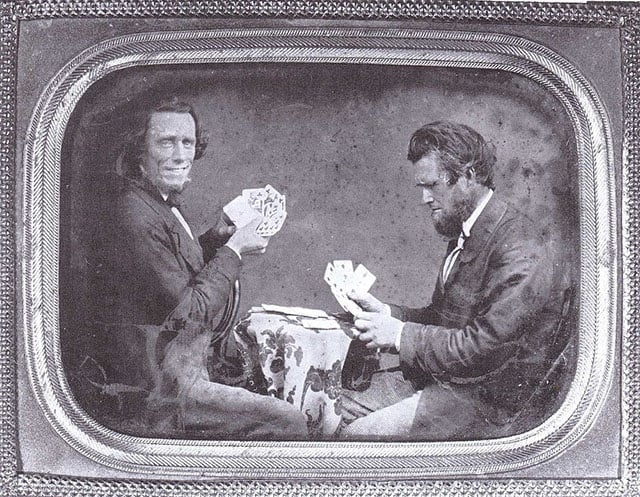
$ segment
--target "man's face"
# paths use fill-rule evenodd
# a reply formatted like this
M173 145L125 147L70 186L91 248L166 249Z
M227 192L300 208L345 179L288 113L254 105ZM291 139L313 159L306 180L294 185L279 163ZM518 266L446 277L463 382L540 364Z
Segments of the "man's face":
M195 155L196 133L194 118L188 113L164 112L152 113L149 121L145 138L146 150L142 163L143 172L149 179L162 193L181 192L186 184L190 180L189 175Z
M462 229L462 224L469 216L473 210L471 205L469 192L470 180L461 176L456 183L451 185L447 184L447 174L437 152L432 151L414 163L415 180L416 184L421 190L422 196L421 203L430 207L432 221L437 232L450 238L458 236Z

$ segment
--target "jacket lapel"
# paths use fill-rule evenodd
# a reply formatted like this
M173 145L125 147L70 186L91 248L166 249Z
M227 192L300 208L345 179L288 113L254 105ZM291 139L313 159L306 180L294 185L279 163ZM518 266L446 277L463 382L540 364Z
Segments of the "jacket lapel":
M191 268L192 272L199 272L204 265L202 250L196 238L192 239L172 211L170 207L155 188L148 188L138 182L134 182L137 191L142 200L162 218L169 232L177 251Z
M489 201L473 226L469 237L465 242L464 247L457 257L446 281L442 280L442 268L440 269L439 282L443 291L455 280L455 276L460 264L465 264L469 263L475 259L479 253L483 251L499 223L507 210L507 205L502 201L496 198L495 193ZM455 245L456 240L451 242Z
M483 249L492 236L496 228L507 211L507 205L494 194L491 198L473 226L471 230L470 236L466 241L463 249L458 257L457 262L467 263L473 260Z
M451 253L455 248L457 244L457 239L451 239L448 244L446 253L440 265L438 273L437 286L438 289L442 290L446 283L443 278L444 267L447 259Z

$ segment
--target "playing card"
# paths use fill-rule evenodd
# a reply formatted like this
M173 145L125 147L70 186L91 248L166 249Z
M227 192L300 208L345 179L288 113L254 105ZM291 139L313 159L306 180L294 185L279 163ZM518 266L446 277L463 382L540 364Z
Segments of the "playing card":
M337 260L329 264L325 273L325 279L329 284L331 286L345 295L349 289L348 285L353 273L353 265L351 261Z
M354 271L353 264L351 260L336 260L332 262L334 266L338 272L345 275L346 279L350 279Z
M263 217L263 221L255 231L262 236L272 236L281 229L287 216L286 207L286 198L270 185L268 185L263 188L247 189L243 190L242 195L251 207L261 213Z
M345 311L349 312L355 316L363 310L353 301L349 299L346 295L333 293L336 299L341 306Z
M348 312L352 312L357 309L352 306L353 302L349 300L346 295L347 289L346 281L342 279L341 275L333 276L338 273L331 273L330 271L328 282L331 291L334 296L343 309L347 310ZM335 277L335 280L331 279Z
M351 288L361 293L368 292L377 279L366 267L361 264L359 264L354 271L351 281Z
M354 276L353 263L349 260L336 260L328 264L325 271L324 280L328 283L335 298L344 310L353 314L359 313L362 309L354 302L347 297L347 293L353 288L353 282ZM360 272L367 280L371 279L361 269Z
M285 200L283 196L280 196L265 204L263 211L263 222L258 227L256 231L259 234L263 236L272 236L280 230L283 225L287 215Z
M244 189L242 192L242 197L246 199L250 206L261 213L262 211L263 204L268 195L264 188L254 188L250 189Z
M333 281L335 269L332 262L329 262L326 267L324 275L324 279L330 286L332 282Z
M261 213L255 210L247 201L244 197L238 196L222 208L224 212L237 228L242 228L261 215Z
M267 198L270 199L274 198L276 196L280 195L278 191L272 186L269 184L264 187L265 194L266 193L267 194Z

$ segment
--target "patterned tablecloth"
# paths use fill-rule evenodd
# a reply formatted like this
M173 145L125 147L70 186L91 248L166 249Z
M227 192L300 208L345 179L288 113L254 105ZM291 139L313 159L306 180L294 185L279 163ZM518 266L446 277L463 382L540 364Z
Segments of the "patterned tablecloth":
M246 370L254 383L263 382L262 388L266 388L266 393L286 401L299 408L306 415L310 439L330 439L339 427L341 419L341 378L343 366L351 340L349 333L352 324L341 323L342 329L318 330L303 327L299 318L267 312L252 312L237 324L234 331L242 353Z

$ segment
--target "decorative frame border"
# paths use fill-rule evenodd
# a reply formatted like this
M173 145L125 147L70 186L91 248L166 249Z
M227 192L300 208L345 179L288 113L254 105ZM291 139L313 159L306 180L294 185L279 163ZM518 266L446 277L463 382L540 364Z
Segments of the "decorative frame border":
M81 479L17 474L15 395L15 338L12 324L15 314L15 220L13 216L15 201L14 172L15 146L15 83L18 21L24 19L93 15L162 16L203 15L279 17L283 15L306 17L355 18L359 17L388 19L401 18L473 20L531 20L554 24L563 24L621 26L624 54L625 118L622 198L623 314L623 463L621 479L601 482L567 481L553 483L552 492L558 495L621 495L637 487L637 452L636 419L632 409L637 406L638 344L630 341L637 324L637 312L632 304L637 302L637 243L632 236L638 227L638 169L638 147L633 140L637 138L638 86L635 78L638 72L638 9L636 5L599 7L557 5L534 8L509 4L473 4L463 13L459 3L425 5L409 2L364 3L316 2L232 2L229 6L175 3L136 7L135 2L90 4L86 1L55 5L12 3L2 5L2 83L0 102L3 117L14 125L5 128L1 135L2 184L1 253L2 311L9 310L0 330L3 350L0 360L3 406L0 434L3 449L2 476L11 495L21 495L33 491L46 495L56 492L87 490L92 495L128 491L132 496L155 490L173 494L211 490L211 486L203 483L117 482L89 482ZM253 482L217 483L214 488L240 494L255 491L265 493L298 495L306 490L314 494L379 494L400 493L404 495L421 493L427 490L449 495L457 495L467 490L505 494L540 491L542 486L533 481L485 482L477 481L427 481L395 485L370 482L351 483ZM610 303L615 304L616 242L612 173L605 165L610 164L611 146L606 121L600 106L595 104L595 114L602 124L591 122L586 125L599 129L600 144L605 149L592 149L588 139L577 133L580 151L588 150L598 165L591 172L604 188L595 193L607 206L604 225L597 211L581 217L581 230L595 222L600 235L605 236L605 245L594 246L590 266L581 270L599 272L599 285L613 290ZM44 193L57 203L56 178L45 175ZM366 475L376 479L411 477L405 473L387 474L370 470ZM34 362L52 360L46 355L31 361L31 378L36 383L43 378L34 378ZM595 316L583 312L581 307L580 329ZM594 193L584 188L585 177L581 176L581 200ZM582 97L597 103L597 96L588 91L588 83ZM608 325L614 324L615 305L608 309ZM243 474L233 473L237 477L258 477L254 470ZM39 300L33 308L39 313L47 303ZM610 354L602 367L610 375ZM296 468L295 475L275 474L276 478L301 476ZM571 116L575 126L584 126L584 122ZM606 268L604 274L597 269L603 260ZM80 97L71 90L69 100ZM313 472L302 476L312 477L321 475ZM55 396L50 390L43 395ZM32 226L31 217L25 226Z
M24 156L25 184L24 312L26 355L32 389L49 422L68 443L86 456L110 467L135 471L255 477L268 471L270 477L303 478L326 476L337 478L374 476L388 478L503 472L527 467L554 456L582 436L598 414L612 380L616 326L617 264L613 151L607 116L593 89L575 68L550 50L529 40L507 35L446 31L351 28L319 28L283 29L267 28L149 33L128 35L101 42L77 56L53 78L37 103L26 139ZM248 443L146 439L120 435L94 422L74 401L64 375L60 349L57 299L60 171L63 139L70 116L80 98L91 85L111 72L130 67L171 64L231 63L236 62L366 63L506 70L522 75L541 84L561 102L572 121L577 142L580 201L581 262L580 295L580 348L574 381L561 408L540 426L523 435L483 442L408 443Z

